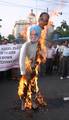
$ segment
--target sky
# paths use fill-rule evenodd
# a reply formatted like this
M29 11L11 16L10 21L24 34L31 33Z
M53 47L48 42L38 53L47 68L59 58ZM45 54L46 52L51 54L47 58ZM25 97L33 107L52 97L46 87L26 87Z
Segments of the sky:
M58 25L59 27L61 23L64 19L65 20L67 21L67 24L69 24L69 14L68 16L69 10L69 2L68 2L69 0L56 0L58 1L54 0L14 0L16 1L12 0L0 0L0 19L2 19L2 21L0 21L0 25L2 25L2 27L0 27L0 34L3 36L9 36L7 35L12 33L12 30L16 21L26 19L28 17L28 13L29 14L31 9L33 9L34 12L38 17L40 13L46 11L47 11L47 7L48 9L48 13L49 13L51 17L50 18L53 22L54 26L55 24L55 29ZM54 13L58 12L58 13L62 12L62 15L58 14L57 16L52 17L52 13L56 12Z

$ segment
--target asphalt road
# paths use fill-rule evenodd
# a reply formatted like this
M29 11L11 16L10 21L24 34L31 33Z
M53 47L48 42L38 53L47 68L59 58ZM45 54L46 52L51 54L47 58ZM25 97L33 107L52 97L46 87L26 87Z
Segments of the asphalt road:
M48 76L40 77L39 82L39 86L42 93L45 97L45 98L47 101L48 105L47 107L35 110L25 111L21 111L20 108L20 102L17 94L18 86L19 81L6 80L0 81L0 120L69 120L69 101L65 101L64 102L63 97L69 96L69 79L60 80L59 78L60 77L56 75L54 76Z

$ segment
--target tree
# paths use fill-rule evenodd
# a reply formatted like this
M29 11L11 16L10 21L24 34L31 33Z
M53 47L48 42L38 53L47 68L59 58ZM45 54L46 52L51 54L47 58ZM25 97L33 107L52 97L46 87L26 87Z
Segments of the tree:
M9 41L16 39L14 38L16 37L12 34L9 34L7 38L9 39Z
M65 20L64 19L61 23L61 28L63 29L67 29L68 27L68 26Z
M53 33L53 35L56 30L56 34L57 33L62 37L68 37L69 35L69 26L65 20L64 19L61 23L61 25L56 28Z

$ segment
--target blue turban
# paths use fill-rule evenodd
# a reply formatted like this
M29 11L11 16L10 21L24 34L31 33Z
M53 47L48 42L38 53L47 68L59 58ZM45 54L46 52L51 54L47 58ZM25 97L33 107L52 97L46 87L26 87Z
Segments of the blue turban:
M38 25L32 25L30 28L30 33L34 30L38 36L39 37L40 37L41 31L42 30L40 26Z

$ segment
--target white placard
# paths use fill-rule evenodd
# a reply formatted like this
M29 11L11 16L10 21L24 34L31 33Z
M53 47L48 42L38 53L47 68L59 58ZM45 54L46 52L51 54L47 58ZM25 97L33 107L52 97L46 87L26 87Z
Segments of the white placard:
M8 70L12 68L18 68L19 66L19 56L21 45L22 44L7 44L5 45L0 45L0 71L4 71Z

